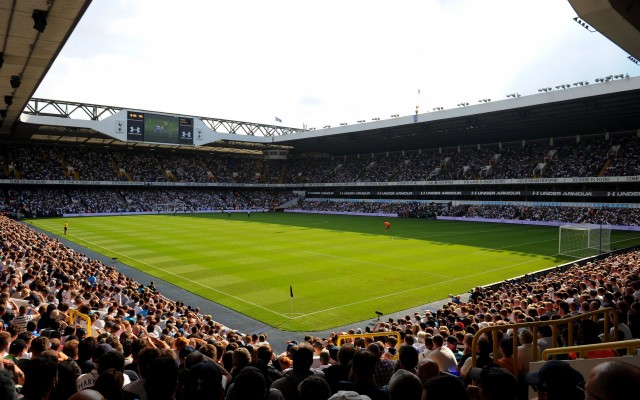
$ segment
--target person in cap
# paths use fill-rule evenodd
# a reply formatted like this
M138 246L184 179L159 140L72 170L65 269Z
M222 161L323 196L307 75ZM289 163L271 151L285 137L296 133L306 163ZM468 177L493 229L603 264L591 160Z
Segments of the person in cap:
M25 341L21 339L16 339L10 343L9 348L8 354L3 358L9 360L14 361L14 365L20 359L27 349L27 345Z
M585 400L615 400L619 399L632 398L640 392L640 367L634 365L626 362L615 360L605 361L595 366L590 372L586 384L584 382L577 386L585 393Z
M105 400L104 396L99 392L92 389L85 389L72 395L68 400Z
M551 360L545 362L543 366L537 371L532 371L526 374L526 381L538 394L538 400L584 400L584 394L577 386L584 381L582 374L573 368L568 362L557 360Z
M478 398L481 400L517 400L518 396L518 384L516 379L509 370L501 367L494 363L491 363L482 368L471 368L468 375L471 380L476 382L478 386L469 385L467 390L470 398Z
M93 351L92 358L94 368L90 372L83 374L77 379L77 390L80 391L84 389L92 387L95 383L98 376L99 361L102 356L111 351L115 351L113 347L106 343L99 344Z
M331 396L328 400L371 400L371 398L365 395L362 395L354 391L346 391L342 390L340 391L339 391L335 394Z
M457 338L453 335L451 335L446 338L446 346L452 351L454 355L456 360L456 364L459 363L463 355L462 351L459 350L458 346L458 342Z

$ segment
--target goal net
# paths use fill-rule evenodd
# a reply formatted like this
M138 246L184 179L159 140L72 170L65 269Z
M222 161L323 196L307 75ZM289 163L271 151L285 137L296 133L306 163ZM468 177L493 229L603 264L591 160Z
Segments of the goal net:
M560 226L559 235L559 254L577 258L583 258L593 256L610 251L610 238L611 230L602 227L598 225L566 225Z

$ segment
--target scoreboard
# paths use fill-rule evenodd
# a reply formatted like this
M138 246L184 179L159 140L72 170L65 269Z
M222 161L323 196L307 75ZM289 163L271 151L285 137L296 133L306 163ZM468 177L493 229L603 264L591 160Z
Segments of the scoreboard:
M194 119L190 118L166 115L129 111L127 114L127 140L132 141L173 144L188 145L193 145L193 131Z

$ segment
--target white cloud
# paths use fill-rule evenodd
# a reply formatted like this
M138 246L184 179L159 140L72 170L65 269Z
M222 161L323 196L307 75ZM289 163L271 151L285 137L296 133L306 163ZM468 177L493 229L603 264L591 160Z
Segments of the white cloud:
M313 2L293 1L234 1L187 0L180 2L161 0L94 0L35 96L144 109L270 123L278 115L289 126L319 126L375 117L386 118L393 113L412 114L418 102L423 112L437 106L453 107L462 100L474 104L481 98L503 99L507 93L533 94L540 87L570 83L612 73L630 72L637 69L620 49L597 33L591 34L570 19L575 15L568 2L545 0L460 0L387 2L362 0Z

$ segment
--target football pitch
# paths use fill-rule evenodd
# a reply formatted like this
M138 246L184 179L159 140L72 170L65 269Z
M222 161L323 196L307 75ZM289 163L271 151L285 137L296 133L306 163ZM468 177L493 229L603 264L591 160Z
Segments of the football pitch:
M112 216L69 218L69 231L65 238L206 298L280 329L292 331L318 331L374 318L376 310L388 314L447 298L449 294L463 293L478 285L489 284L547 268L568 261L558 257L558 228L552 227L393 218L390 231L384 231L383 218L285 213L217 214ZM628 247L640 243L640 232L611 232L612 248ZM54 218L29 221L33 225L62 237L64 219Z

